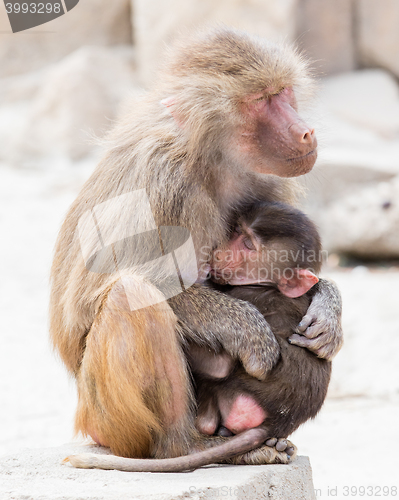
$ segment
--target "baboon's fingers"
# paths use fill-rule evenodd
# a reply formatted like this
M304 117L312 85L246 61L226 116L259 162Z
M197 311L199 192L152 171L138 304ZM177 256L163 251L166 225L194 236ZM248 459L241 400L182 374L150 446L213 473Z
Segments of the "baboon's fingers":
M291 343L299 346L306 347L313 352L319 357L325 359L330 360L335 356L342 346L343 342L343 336L341 323L342 305L342 301L339 291L334 283L324 279L320 279L317 285L318 289L316 294L313 298L307 313L302 319L295 332L301 334L308 340L298 338L294 335L290 337Z
M305 331L316 319L316 317L314 315L310 314L306 314L298 325L295 331L300 334L305 332Z
M313 339L317 337L324 332L328 331L329 329L328 325L326 321L320 320L321 321L315 320L317 321L312 322L312 324L302 332L302 335L309 339Z
M333 337L330 332L325 332L320 334L314 338L307 338L307 336L296 334L291 335L288 340L290 344L306 348L312 352L320 358L325 359L331 361L334 356L339 349L342 344L340 336Z
M299 346L301 347L310 348L315 339L309 339L303 335L296 334L292 334L288 339L290 344Z
M285 451L288 445L286 440L284 439L279 439L275 446L276 450L280 452Z

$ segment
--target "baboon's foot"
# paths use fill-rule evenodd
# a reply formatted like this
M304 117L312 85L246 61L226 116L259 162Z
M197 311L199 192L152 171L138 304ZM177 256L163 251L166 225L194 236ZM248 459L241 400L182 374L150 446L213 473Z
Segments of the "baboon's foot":
M260 447L247 453L232 458L228 460L228 463L237 464L257 465L268 464L288 464L297 456L297 448L293 443L286 439L270 438Z

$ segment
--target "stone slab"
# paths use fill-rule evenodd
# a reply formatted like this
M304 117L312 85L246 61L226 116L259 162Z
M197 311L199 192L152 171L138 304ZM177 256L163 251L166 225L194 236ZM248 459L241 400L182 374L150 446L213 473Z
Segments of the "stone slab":
M28 449L20 451L14 455L0 456L0 499L6 500L118 500L149 499L153 500L206 499L221 498L250 500L255 499L292 500L315 500L311 469L308 457L302 456L298 457L289 465L238 466L222 465L208 466L189 473L134 473L115 471L75 469L68 464L62 464L62 460L70 454L86 452L101 452L100 447L69 444L60 447L43 449Z

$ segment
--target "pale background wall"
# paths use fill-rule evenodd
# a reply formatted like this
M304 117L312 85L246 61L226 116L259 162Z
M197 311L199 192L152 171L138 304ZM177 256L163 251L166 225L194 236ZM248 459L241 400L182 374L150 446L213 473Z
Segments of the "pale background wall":
M337 498L343 497L343 486L391 486L396 484L399 402L399 292L399 0L132 0L81 0L73 10L53 22L13 35L4 8L0 3L0 216L1 317L0 382L0 453L12 453L17 448L56 445L71 439L75 392L60 364L50 352L47 339L48 276L53 245L63 216L97 161L98 151L90 137L103 134L111 125L127 95L142 92L151 82L166 45L180 34L207 24L224 23L267 37L296 43L313 59L320 86L319 98L306 117L316 125L320 146L320 157L314 171L303 179L309 193L302 205L319 224L330 258L324 272L338 282L344 297L345 346L334 362L334 373L329 398L320 416L297 432L293 439L312 460L315 484L326 497L329 488L338 487Z

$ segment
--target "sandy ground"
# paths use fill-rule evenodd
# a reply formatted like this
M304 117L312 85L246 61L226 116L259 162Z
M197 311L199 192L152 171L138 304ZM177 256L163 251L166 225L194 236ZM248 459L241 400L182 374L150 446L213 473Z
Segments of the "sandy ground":
M55 238L65 212L93 166L92 162L72 165L48 165L26 170L15 169L0 164L0 226L2 238L0 248L1 289L0 312L2 318L0 360L0 455L16 453L19 449L57 446L72 440L72 423L76 398L74 386L60 363L52 353L48 343L47 309L48 305L48 275ZM292 438L302 454L309 455L313 469L317 498L377 497L394 498L399 495L392 487L399 487L397 450L399 442L399 372L398 368L399 336L399 272L394 269L371 271L363 267L351 270L333 270L328 273L340 286L344 299L344 325L347 338L346 344L334 363L334 374L329 398L317 419L304 425Z

